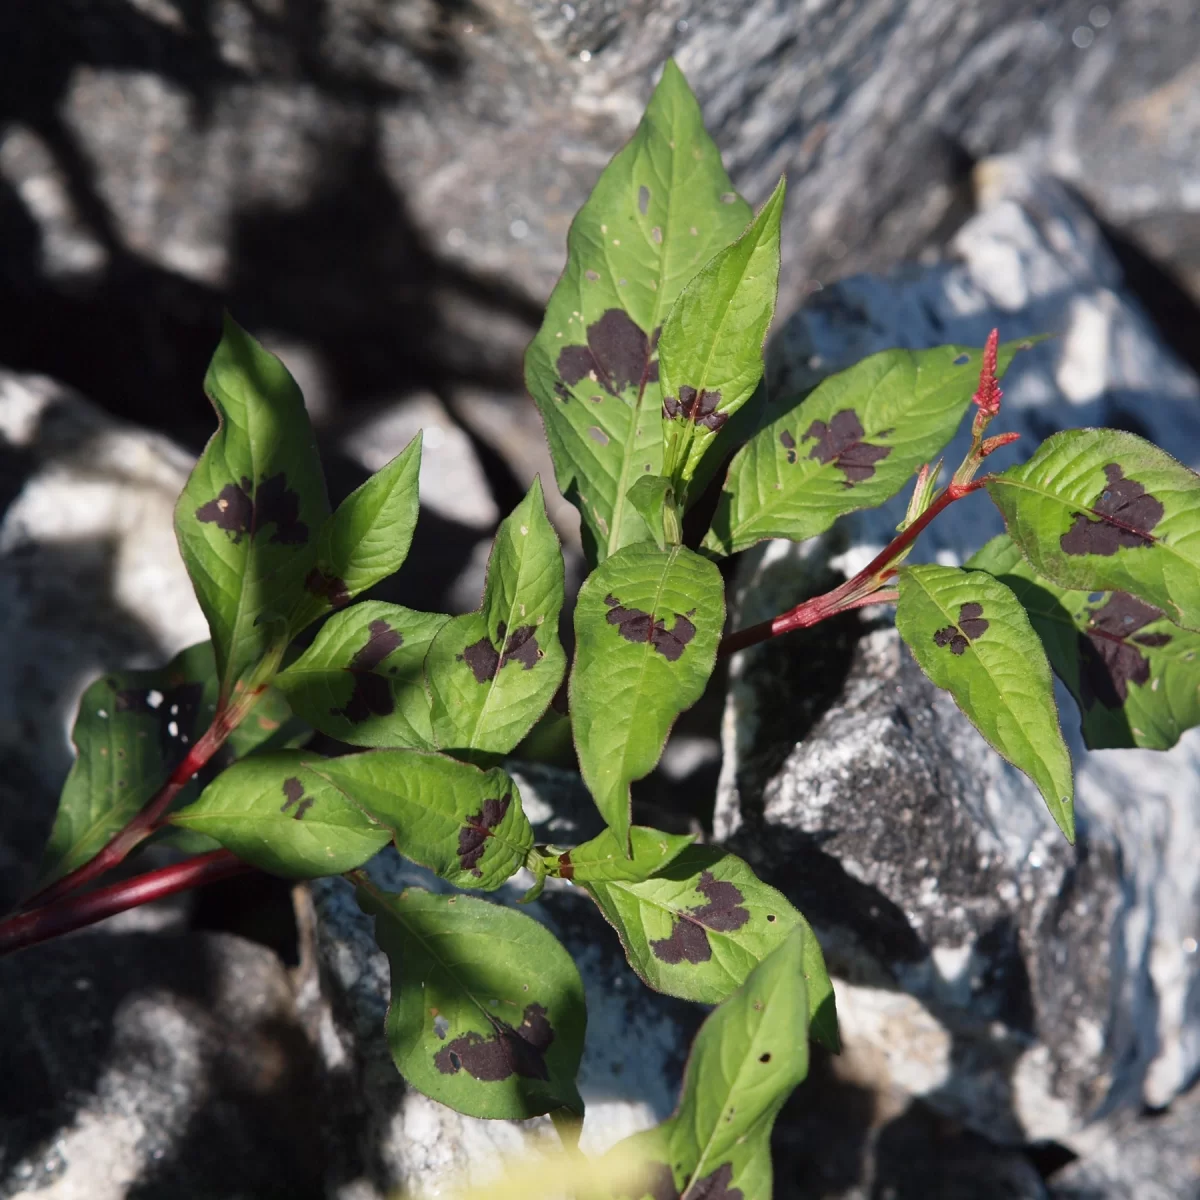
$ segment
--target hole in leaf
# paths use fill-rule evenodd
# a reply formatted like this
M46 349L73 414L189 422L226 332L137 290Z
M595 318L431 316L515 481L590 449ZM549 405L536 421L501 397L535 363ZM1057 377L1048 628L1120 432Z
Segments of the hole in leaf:
M768 922L775 922L776 918L775 914L768 914L767 917Z
M962 353L953 360L953 365L967 365L970 361L970 355L966 353Z
M771 1058L771 1054L768 1052L762 1054L759 1059L759 1062L765 1064L770 1062Z

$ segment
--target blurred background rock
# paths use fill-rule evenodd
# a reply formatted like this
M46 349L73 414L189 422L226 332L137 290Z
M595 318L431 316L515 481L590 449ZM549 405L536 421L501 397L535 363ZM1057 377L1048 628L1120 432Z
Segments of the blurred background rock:
M10 0L0 5L0 505L0 899L28 886L71 754L66 732L81 689L101 669L156 664L204 633L169 533L172 501L214 424L200 384L225 308L283 357L306 391L337 501L424 426L423 510L409 563L384 598L450 612L476 606L493 525L549 465L520 361L564 260L566 229L602 167L633 130L666 55L679 59L738 188L757 206L783 171L790 178L773 377L794 387L880 347L1057 331L1008 384L1010 416L1030 441L1062 426L1101 420L1148 434L1200 468L1200 23L1193 0L477 0ZM913 891L902 870L913 844L870 842L875 870L850 899L899 915L904 954L876 946L865 977L843 955L843 995L861 1052L813 1067L821 1082L789 1103L776 1144L781 1197L1196 1197L1193 1080L1200 1055L1199 749L1192 738L1148 765L1079 759L1092 853L1080 875L1056 842L1046 872L1012 856L1012 845L1040 837L1027 804L966 820L951 758L991 753L947 715L922 736L917 784L930 772L922 845L982 847L998 835L1023 903L1005 941L984 867L970 867L941 901ZM396 1098L396 1078L378 1079L379 1048L348 1035L378 1008L377 967L327 890L295 920L287 888L264 881L227 886L0 964L0 1193L56 1197L374 1196L400 1179L417 1183L421 1122L361 1112L362 1096ZM649 820L710 825L722 768L717 828L747 854L814 831L803 771L865 713L895 667L855 621L823 644L820 689L799 672L800 642L765 671L748 657L730 692L721 765L722 675L637 797ZM738 604L791 599L832 554L864 554L883 526L866 518L815 551L764 550L744 566ZM985 897L961 924L986 983L959 995L935 969L949 950L939 911L960 894ZM963 506L932 549L956 555L992 530ZM627 1018L641 1043L664 1025L662 1002L629 994ZM576 581L580 572L573 510L548 496ZM605 1086L616 1125L656 1115L623 1094L615 1076ZM868 835L847 822L821 861L855 857ZM822 933L836 950L845 905L834 887ZM997 1012L1007 1022L990 1057L980 1047ZM1054 935L1031 945L1031 903ZM663 1054L678 1067L682 1047L663 1035ZM327 959L346 930L339 975ZM785 887L788 862L762 864ZM567 802L546 784L548 813ZM867 801L887 805L886 778Z

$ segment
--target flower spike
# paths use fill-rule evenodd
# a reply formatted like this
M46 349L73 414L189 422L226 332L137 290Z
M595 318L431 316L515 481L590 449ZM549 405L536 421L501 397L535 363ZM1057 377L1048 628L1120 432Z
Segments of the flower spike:
M993 329L988 337L983 353L979 386L973 396L973 400L983 416L989 419L995 416L999 411L1002 394L996 379L997 352L998 348L998 329Z

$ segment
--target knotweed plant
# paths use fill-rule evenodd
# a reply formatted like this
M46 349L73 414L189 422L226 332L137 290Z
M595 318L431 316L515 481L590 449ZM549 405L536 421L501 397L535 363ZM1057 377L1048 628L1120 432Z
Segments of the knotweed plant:
M253 868L291 879L345 875L393 968L386 1034L399 1072L419 1091L476 1118L525 1118L550 1113L569 1140L585 1110L576 1083L587 1021L583 987L574 961L546 927L522 911L481 898L523 871L585 892L617 931L631 967L650 988L715 1008L696 1037L676 1114L635 1141L644 1169L621 1195L766 1200L771 1196L770 1129L782 1103L807 1072L809 1038L838 1049L834 998L820 948L802 914L730 852L631 822L630 785L653 771L676 717L701 697L719 657L862 606L894 604L897 629L926 675L950 694L988 742L1035 783L1066 839L1074 838L1072 769L1053 694L1052 670L1076 699L1089 746L1167 748L1200 719L1200 476L1129 432L1078 428L1053 435L1021 466L987 475L984 461L1015 434L987 435L1001 411L1000 377L1028 342L884 351L826 379L805 395L771 394L763 384L763 344L776 304L784 181L755 214L731 184L683 76L669 62L637 132L604 171L569 232L567 264L526 357L527 386L542 415L559 489L579 510L589 573L577 598L571 662L560 640L564 563L538 481L496 532L479 609L457 617L356 598L403 566L418 516L419 438L332 511L302 395L283 365L229 319L204 383L220 423L184 488L174 515L180 549L212 636L158 670L107 673L86 690L73 731L77 757L63 792L35 894L0 926L0 951L10 952L172 892ZM857 575L760 625L728 632L720 560L768 538L811 539L846 513L883 504L913 481L911 503L894 539ZM606 829L580 846L538 844L506 763L540 722L569 720L580 773ZM978 491L998 505L1008 528L961 567L904 564L916 538L942 511ZM462 891L382 891L363 867L387 845ZM149 840L168 835L192 855L172 866L111 884L103 876ZM971 448L943 486L937 457L971 413ZM329 757L304 748L314 730L360 750ZM294 640L321 622L302 650Z

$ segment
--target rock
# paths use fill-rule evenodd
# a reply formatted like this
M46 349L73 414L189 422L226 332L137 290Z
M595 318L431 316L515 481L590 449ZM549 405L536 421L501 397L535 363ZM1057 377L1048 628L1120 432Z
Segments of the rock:
M1200 1113L1200 1093L1193 1091L1177 1099L1167 1111L1125 1121L1086 1156L1052 1176L1050 1193L1055 1200L1173 1200L1195 1196L1200 1188L1200 1151L1196 1136Z
M175 542L172 510L192 464L188 456L160 435L118 424L73 393L48 379L0 371L0 612L6 635L0 648L0 756L8 801L0 807L0 901L6 906L30 887L73 754L69 736L82 690L103 670L160 666L177 651L209 636ZM180 915L180 903L155 907L161 917ZM118 918L129 929L149 914Z
M631 7L600 0L485 0L468 10L434 3L323 5L319 22L236 3L205 10L160 0L22 19L3 44L23 47L6 66L0 147L0 225L14 251L0 268L0 304L18 319L0 324L0 362L52 373L132 417L171 424L194 443L209 421L198 385L225 305L262 334L311 347L335 410L435 384L519 387L519 358L562 265L566 228L603 165L634 128L664 58L674 54L692 82L739 186L757 204L786 170L790 182L782 311L815 287L854 271L883 269L940 243L969 211L968 161L1008 151L1072 178L1104 213L1195 279L1193 146L1200 116L1190 83L1200 43L1190 0L1123 0L1109 5L886 0L780 6L772 0L649 0Z
M1076 769L1080 835L1074 851L1061 839L1029 782L990 750L948 699L925 680L892 630L846 620L780 647L750 651L732 662L715 833L746 854L813 919L841 985L839 1008L850 1071L1002 1142L1055 1139L1082 1151L1105 1136L1107 1115L1168 1103L1200 1068L1200 1029L1192 1000L1200 981L1198 838L1193 802L1200 762L1200 736L1193 730L1171 752L1083 750L1070 697L1058 698ZM889 345L980 344L993 324L1009 339L1050 329L1063 335L1025 354L1004 382L1005 406L997 428L1023 431L999 468L1058 428L1096 424L1135 429L1200 467L1200 382L1165 348L1122 284L1120 272L1087 213L1060 187L1007 161L984 165L984 209L961 229L946 264L848 280L816 295L776 337L770 360L778 395ZM903 495L882 510L856 515L807 545L770 544L746 555L736 584L737 627L762 620L863 564L889 537L905 507ZM961 561L1002 526L983 499L951 508L918 543L915 560ZM966 445L960 437L946 453L953 465Z
M427 508L443 518L477 529L488 529L496 524L499 514L481 466L469 440L435 396L427 395L406 399L362 423L342 441L345 452L369 472L378 471L407 446L419 431L423 431L419 488L421 509Z
M22 1195L47 1200L117 1200L185 1195L199 1199L283 1195L324 1196L320 1181L329 1169L321 1079L312 1047L293 1013L293 983L273 952L226 934L172 935L91 933L33 949L0 962L0 1013L5 1031L5 1086L0 1092L0 1196Z
M414 1190L445 1187L460 1172L481 1185L495 1172L497 1155L517 1156L553 1137L548 1117L525 1122L485 1121L463 1116L405 1086L392 1061L383 1033L390 986L387 960L374 944L372 920L359 911L348 883L336 878L312 884L324 999L320 1021L323 1060L330 1071L345 1078L341 1091L357 1098L364 1141L383 1172L373 1186ZM673 1110L688 1046L704 1014L699 1008L650 991L631 973L616 937L590 900L566 884L549 884L545 898L522 909L551 928L573 954L584 981L589 1023L578 1085L587 1107L582 1144L585 1152L601 1152L625 1136L665 1118ZM538 839L571 845L599 832L599 819L577 776L547 767L511 764ZM375 858L366 869L378 885L392 892L414 885L436 891L453 890L428 872L405 862L390 849ZM513 906L531 882L524 872L489 899Z

